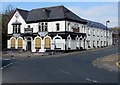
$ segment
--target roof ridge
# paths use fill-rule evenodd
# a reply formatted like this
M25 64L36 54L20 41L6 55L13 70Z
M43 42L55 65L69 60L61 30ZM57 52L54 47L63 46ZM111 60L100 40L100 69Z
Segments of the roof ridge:
M35 9L30 10L32 11L37 10L47 9L52 8L63 7L65 6L62 5L57 6L47 7Z
M28 10L24 10L19 8L16 8L16 10L26 11L29 12Z
M63 7L62 10L63 8L64 18L66 18L65 9L64 11L65 7L63 5Z

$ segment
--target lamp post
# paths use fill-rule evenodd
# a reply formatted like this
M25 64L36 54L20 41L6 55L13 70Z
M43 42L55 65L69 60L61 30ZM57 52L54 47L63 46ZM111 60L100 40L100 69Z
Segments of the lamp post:
M109 22L110 24L110 21L108 19L106 22L106 46L108 46L107 35L107 26Z

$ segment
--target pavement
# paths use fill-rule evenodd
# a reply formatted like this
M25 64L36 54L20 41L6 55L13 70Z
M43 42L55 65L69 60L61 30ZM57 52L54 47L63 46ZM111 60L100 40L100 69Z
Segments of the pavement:
M59 56L54 55L54 57L41 57L43 58L37 57L29 57L29 59L26 55L24 58L14 58L13 60L13 64L6 68L2 70L2 75L3 73L2 80L3 78L2 82L5 83L117 83L119 82L118 77L118 72L112 72L105 69L101 69L97 67L93 66L92 62L98 58L114 54L118 53L118 48L117 46L115 47L111 47L105 48L98 50L81 52L77 52L66 54L62 54Z
M118 63L118 59L120 56L117 54L112 54L114 55L104 56L106 57L97 58L97 59L93 61L93 65L99 67L97 68L105 69L111 71L115 71L116 72L120 71L116 64L117 61Z
M91 52L101 50L108 48L111 48L115 46L108 46L110 47L98 48L92 49L80 51L76 51L67 53L59 53L61 52L54 54L56 55L50 55L47 53L33 53L29 51L25 52L11 52L13 51L9 52L11 51L5 52L3 53L2 56L3 59L9 58L10 59L16 59L29 57L38 58L45 58L58 57L71 55L83 53L87 52Z

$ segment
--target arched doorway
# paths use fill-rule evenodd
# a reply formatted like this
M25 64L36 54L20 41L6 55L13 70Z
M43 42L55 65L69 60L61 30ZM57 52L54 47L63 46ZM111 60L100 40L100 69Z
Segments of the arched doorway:
M59 38L55 38L55 42L54 40L55 44L55 49L61 49L62 45L63 44L59 42L61 42L61 39Z
M31 51L31 38L27 38L27 51Z
M18 40L18 48L22 48L23 42L23 41L20 37Z
M15 39L13 37L11 40L11 48L15 48Z
M71 38L69 36L67 39L67 49L71 49Z
M50 45L51 41L50 38L45 38L45 47L46 49L50 49L50 47L51 43Z
M35 47L36 49L40 49L41 47L41 39L40 38L36 38L35 41Z

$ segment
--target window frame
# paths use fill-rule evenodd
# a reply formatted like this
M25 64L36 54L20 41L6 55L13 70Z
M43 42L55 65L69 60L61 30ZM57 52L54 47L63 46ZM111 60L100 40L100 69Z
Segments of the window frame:
M58 23L56 23L56 31L59 31L60 29L60 24Z

